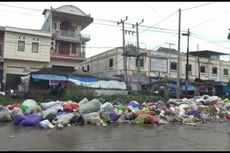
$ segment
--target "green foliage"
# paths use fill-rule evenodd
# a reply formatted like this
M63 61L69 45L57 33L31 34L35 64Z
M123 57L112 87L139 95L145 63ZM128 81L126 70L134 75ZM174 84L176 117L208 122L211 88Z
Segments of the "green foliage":
M95 98L101 99L99 100L104 103L105 102L119 101L123 103L128 102L133 100L137 101L141 103L145 101L148 102L152 102L160 100L166 101L167 99L168 101L167 97L165 97L158 95L153 94L152 92L146 91L140 93L133 91L129 92L129 94L127 95L118 95L120 94L113 95L95 96L95 93L91 91L83 91L85 90L77 91L77 93L76 90L73 92L69 92L69 94L64 97L63 96L63 100L71 100L77 102L78 102L85 98L85 97L90 100L91 100ZM5 106L9 104L16 103L22 103L25 99L29 99L27 98L14 98L0 97L0 105L4 105ZM43 102L48 102L57 99L62 100L57 97L49 98L50 99L42 97L42 95L37 95L29 98L36 100L38 103Z
M6 106L7 105L15 103L20 103L23 101L21 99L17 98L12 98L4 97L0 96L0 105Z
M76 91L73 90L71 91L66 95L64 99L67 100L71 100L77 102L78 102L85 98L85 97L90 100L92 100L94 97L94 92L90 91L81 90L80 92L80 90Z
M115 101L119 101L123 103L128 102L133 100L137 101L141 103L146 101L147 102L152 102L160 100L164 100L162 101L168 100L165 97L152 94L146 93L142 93L132 92L127 95L118 95L102 96L98 96L95 98L99 98L104 99L104 101L110 102Z

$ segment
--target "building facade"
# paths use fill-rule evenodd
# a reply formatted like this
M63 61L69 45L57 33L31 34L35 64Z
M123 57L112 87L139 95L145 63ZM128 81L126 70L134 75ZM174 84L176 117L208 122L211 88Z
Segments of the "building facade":
M50 10L46 9L43 11L44 19L45 20L41 30L46 32L50 32L52 34L51 49L50 55L51 61L50 59L49 67L60 67L68 69L77 69L79 63L85 60L86 43L90 40L90 35L82 34L81 35L81 31L93 22L93 18L86 14L78 8L72 5L65 5L55 9L51 8Z
M36 71L45 66L47 66L50 61L50 51L51 35L40 30L24 29L12 27L1 27L0 37L1 59L1 72L0 70L1 80L6 86L6 88L11 88L15 89L17 85L19 80L19 76L22 76L34 71Z
M161 78L177 79L177 60L178 54L176 50L172 49L164 48L161 47L156 51L141 49L141 53L146 53L145 55L140 57L140 81L143 86L150 84L155 81ZM188 75L189 79L193 80L200 77L200 79L205 80L212 80L224 82L228 82L230 76L229 72L230 62L221 60L218 56L211 58L205 58L189 55L189 64ZM124 76L123 57L123 47L118 47L88 58L85 62L80 63L83 72L88 73L94 74L107 73L117 76ZM137 66L137 62L136 57L130 56L127 59L127 68L128 82L130 82L133 90L137 90L138 76ZM181 52L180 69L180 78L185 80L186 76L186 54Z
M88 35L81 34L81 31L93 22L93 18L83 12L83 11L76 7L71 5L65 5L55 9L51 8L52 9L45 9L42 14L44 15L44 24L40 30L25 29L13 27L0 27L0 83L3 83L5 88L17 89L17 86L20 82L20 76L26 75L31 72L37 71L43 67L54 68L60 68L73 71L77 69L79 63L85 60L86 43L90 40L90 36Z

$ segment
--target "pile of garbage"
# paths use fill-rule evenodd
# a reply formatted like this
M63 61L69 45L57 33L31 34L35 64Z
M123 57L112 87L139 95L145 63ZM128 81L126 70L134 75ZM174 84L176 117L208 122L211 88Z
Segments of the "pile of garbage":
M12 122L17 125L26 126L37 126L43 128L62 128L66 126L77 125L92 124L106 126L111 123L147 124L159 125L170 124L178 124L195 125L205 123L209 121L225 121L230 120L230 101L228 98L222 99L217 96L202 95L204 96L196 97L189 99L170 99L167 101L146 102L140 103L136 101L131 101L123 103L118 101L108 102L103 103L98 99L89 100L85 98L78 103L73 101L54 101L38 103L32 99L25 100L22 104L16 103L6 106L0 106L0 122Z

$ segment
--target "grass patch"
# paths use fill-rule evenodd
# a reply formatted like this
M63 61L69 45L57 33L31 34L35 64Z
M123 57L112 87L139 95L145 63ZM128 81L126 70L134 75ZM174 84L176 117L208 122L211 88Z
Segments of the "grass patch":
M0 99L0 105L6 106L7 105L15 103L21 103L24 101L20 98L14 98L10 97L12 98L4 97L1 96Z
M134 100L140 102L140 103L145 102L154 102L160 100L165 101L169 98L161 96L150 93L142 92L143 93L132 92L127 95L116 95L104 96L106 95L102 96L98 96L94 98L99 98L106 102L119 101L123 103L128 102Z
M118 101L123 103L128 102L133 100L137 101L141 103L146 101L147 102L155 102L159 100L165 101L169 100L167 99L169 98L154 94L150 92L141 92L141 93L130 91L128 95L120 95L118 94L114 95L94 96L94 93L92 92L82 91L80 92L70 92L66 97L59 99L61 98L55 97L45 98L41 95L37 95L32 97L24 98L15 98L9 97L11 98L4 97L0 97L0 105L4 105L5 106L14 103L22 103L24 100L29 99L33 99L39 103L42 102L49 102L55 100L61 100L65 101L70 100L77 102L78 102L84 98L86 97L90 100L96 98L100 99L103 103L105 102L109 102Z

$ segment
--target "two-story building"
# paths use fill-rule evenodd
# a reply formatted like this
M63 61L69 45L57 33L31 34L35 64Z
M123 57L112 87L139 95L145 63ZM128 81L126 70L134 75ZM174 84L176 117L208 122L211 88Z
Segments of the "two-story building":
M25 75L31 72L36 71L45 66L47 66L50 61L50 50L51 36L50 34L40 30L26 29L11 27L5 26L7 27L0 27L0 47L1 52L0 56L1 61L0 65L0 81L6 85L6 88L11 88L15 89L17 85L19 80L19 76Z
M147 53L140 57L140 79L141 85L145 86L161 78L177 79L177 60L178 54L177 50L173 49L165 48L161 47L155 51L152 50L140 49L140 52ZM197 56L191 53L189 57L188 78L192 80L199 78L205 80L212 80L224 82L228 82L230 76L229 71L230 63L227 61L220 60L219 54L211 56ZM83 72L88 73L94 74L107 73L117 76L124 76L123 57L123 47L118 47L88 58L85 62L80 63ZM128 82L130 82L133 90L137 90L138 79L137 62L137 58L133 56L127 56L127 68ZM180 78L185 80L186 76L186 53L182 52L180 56L181 60L180 67ZM210 54L215 52L209 51L211 53L207 53L204 55ZM199 51L200 54L204 51Z

